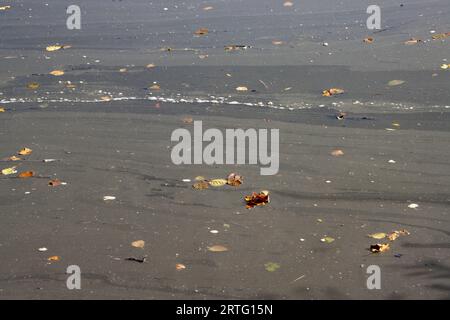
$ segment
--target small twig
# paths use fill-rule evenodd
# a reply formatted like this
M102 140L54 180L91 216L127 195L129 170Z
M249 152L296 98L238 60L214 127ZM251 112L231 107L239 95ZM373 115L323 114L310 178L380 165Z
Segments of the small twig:
M266 89L267 91L269 88L264 81L260 80L258 80L262 85L263 83L263 85Z
M299 277L291 282L292 283L294 283L299 280L303 279L305 276L306 275L303 275Z

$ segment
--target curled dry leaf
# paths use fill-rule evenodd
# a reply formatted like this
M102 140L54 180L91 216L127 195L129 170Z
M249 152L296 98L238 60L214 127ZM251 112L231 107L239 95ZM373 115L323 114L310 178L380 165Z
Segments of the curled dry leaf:
M220 187L225 185L226 183L227 185L227 180L223 179L213 179L207 182L209 183L209 184L214 187Z
M197 30L193 33L198 36L207 35L209 32L210 31L206 28L201 28Z
M241 185L243 181L243 177L235 173L231 173L227 178L227 184L231 186L237 186Z
M375 40L371 37L368 37L364 39L363 42L369 44L373 43L374 41Z
M369 249L371 253L380 253L388 251L390 249L390 245L389 243L385 243L383 244L379 244L371 245Z
M262 191L259 193L253 192L252 195L246 196L245 195L244 199L246 203L246 208L248 209L252 208L256 206L260 206L265 205L270 202L269 195L269 191Z
M196 178L195 176L195 181L202 181L206 180L205 177L201 176L197 176Z
M187 267L183 264L176 264L176 270L181 271L181 270L185 270L186 268Z
M52 256L50 257L46 260L53 262L59 261L60 259L60 257L58 256Z
M60 76L64 75L64 71L62 70L54 70L50 72L50 75L56 76Z
M32 153L32 149L26 147L18 151L18 154L21 155L30 155Z
M395 241L398 237L411 234L406 230L404 229L400 230L398 230L394 231L388 235L387 236L390 241Z
M13 156L10 157L5 160L9 161L18 161L22 160L22 159L18 157L13 155Z
M441 69L445 70L450 69L450 64L442 64L441 67Z
M404 42L406 43L403 44L408 45L414 45L419 43L423 41L420 39L412 38L410 39Z
M344 152L342 150L338 149L334 150L331 153L331 155L336 157L343 156L344 154Z
M54 187L61 185L63 183L58 179L52 179L54 180L50 180L48 183L49 186Z
M222 245L215 245L208 247L208 251L213 252L224 252L228 251L228 248Z
M196 189L200 190L209 188L209 183L205 180L197 182L191 186L195 189Z
M2 113L6 112L5 108L1 107L0 108L0 113Z
M14 167L13 167L2 169L1 173L4 175L9 175L18 173L17 172L15 165Z
M143 240L137 240L133 242L130 244L134 247L139 248L144 248L145 244L145 241Z
M29 178L34 176L36 174L32 171L24 171L26 172L22 172L17 176L20 178Z
M46 51L51 52L57 51L61 49L67 49L72 47L69 45L50 45L46 47Z
M150 90L154 90L157 91L161 89L160 85L155 84L149 87Z
M343 89L337 88L331 88L329 89L323 90L322 95L328 97L336 95L343 94L345 91Z
M112 100L112 97L107 95L105 96L100 97L100 100L106 102L108 102Z

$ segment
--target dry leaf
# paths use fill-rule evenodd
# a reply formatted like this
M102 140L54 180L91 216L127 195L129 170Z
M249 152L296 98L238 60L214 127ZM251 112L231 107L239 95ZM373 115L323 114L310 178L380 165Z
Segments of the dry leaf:
M151 63L149 64L145 67L150 69L151 68L155 68L156 67L155 64Z
M0 113L2 113L6 112L5 108L1 107L0 108Z
M405 81L401 80L392 80L388 82L388 86L396 86L401 85L405 83Z
M222 245L214 245L210 247L208 247L208 251L213 252L224 252L228 251L228 248Z
M405 45L414 45L420 43L418 42L422 42L422 40L414 38L412 38L410 39L406 41L405 40Z
M223 179L213 179L208 182L211 186L216 187L220 187L225 185L226 183L227 185L227 180Z
M334 150L331 153L331 155L336 157L343 156L344 154L344 152L342 150L338 149Z
M160 85L155 84L150 87L149 88L150 90L154 90L157 91L161 89L160 86Z
M450 68L450 64L442 64L441 67L441 69L446 70Z
M206 6L208 7L204 7L203 10L205 11L209 11L214 9L214 7L210 6Z
M372 37L368 37L364 39L363 42L366 43L370 44L373 43L374 39Z
M379 253L387 251L390 249L390 244L388 243L384 243L386 244L379 244L371 245L369 250L373 253Z
M281 45L285 43L283 41L275 40L271 42L273 43L271 44L276 45Z
M287 1L283 3L283 6L286 7L292 7L293 6L293 2L289 1Z
M111 101L112 99L112 97L110 96L104 96L100 97L100 100L107 102Z
M122 68L118 70L120 71L118 72L124 73L128 71L128 69L126 68Z
M205 177L201 176L197 176L196 178L195 176L195 181L201 181L206 180Z
M26 171L21 173L17 176L20 178L29 178L34 176L35 175L33 171Z
M269 192L267 191L261 191L259 194L254 192L249 196L245 196L244 199L246 202L246 208L248 209L252 208L256 206L260 206L265 205L270 202L269 196Z
M368 237L376 239L382 239L386 237L388 235L385 233L376 233L368 235Z
M183 123L187 124L191 124L193 122L193 118L191 117L186 117L182 119Z
M1 171L3 175L7 175L16 174L17 172L16 168L18 167L13 166L15 167L6 168Z
M185 270L186 268L187 267L183 264L176 264L176 270L181 271L181 270Z
M196 183L191 186L195 189L196 189L200 190L209 188L209 183L206 181L200 181Z
M6 159L8 161L18 161L23 160L21 158L14 156L12 156Z
M63 183L58 179L52 179L54 180L50 180L48 183L49 186L55 187L60 185Z
M48 258L48 261L55 262L55 261L59 261L60 259L60 257L58 256L52 256Z
M30 149L26 147L24 148L19 151L18 152L19 155L30 155L32 153L32 149Z
M0 11L5 11L11 9L11 6L7 5L5 6L0 6Z
M50 75L56 76L60 76L64 75L64 71L62 70L54 70L50 72Z
M343 94L345 91L343 89L337 88L331 88L329 89L323 90L322 95L328 97L336 95Z
M404 230L398 230L394 231L387 236L390 241L394 241L399 237L404 235L408 235L410 234L407 230L403 229Z
M450 32L448 32L446 33L436 34L432 36L433 41L434 40L438 40L443 39L450 36Z
M198 36L207 35L209 32L210 31L206 28L201 28L197 30L193 33Z
M143 240L138 240L133 242L130 244L134 247L139 248L144 248L145 244L145 241Z
M240 92L247 91L248 91L248 88L244 86L240 86L236 88L236 91L242 91Z
M227 184L231 186L237 186L241 185L243 181L243 177L235 173L231 173L228 177L227 180Z
M27 88L33 90L35 90L39 88L40 86L40 84L36 82L32 82L28 84L27 83Z

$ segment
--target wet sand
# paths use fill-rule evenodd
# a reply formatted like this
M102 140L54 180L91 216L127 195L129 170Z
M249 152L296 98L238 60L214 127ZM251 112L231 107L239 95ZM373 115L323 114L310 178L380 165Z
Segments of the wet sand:
M34 150L27 160L59 159L48 164L39 161L1 162L1 169L19 164L19 171L33 170L42 178L18 179L0 175L0 298L5 299L399 299L447 299L450 291L449 148L450 141L448 71L439 68L449 56L448 39L407 46L402 43L412 37L431 38L429 31L450 32L449 9L445 1L434 1L426 6L414 1L380 3L386 8L386 31L373 33L364 28L366 3L343 2L342 6L326 2L323 7L309 1L286 9L281 3L246 1L191 3L175 8L176 2L158 3L110 1L96 5L80 2L85 15L82 31L65 30L65 1L49 1L48 7L24 0L1 14L0 69L0 105L7 111L0 114L0 158L9 157L25 145ZM207 128L280 128L280 172L274 176L261 176L257 165L173 165L170 156L172 130L193 127L182 120L186 117L202 121ZM225 177L229 172L238 172L245 177L243 186L195 190L184 179ZM368 234L406 229L412 234L395 240L387 253L371 254L367 248L372 244L386 241L367 238ZM244 195L265 189L271 192L271 204L249 210L245 209ZM82 270L82 290L67 290L65 269L75 263ZM366 289L366 267L379 264L382 274L382 290ZM321 97L322 90L334 86L345 88L346 94L333 98ZM233 43L253 46L245 51L225 52L222 47ZM44 48L57 42L74 47L49 54ZM208 252L207 247L217 244L225 245L230 251L219 253ZM191 35L199 27L208 27L211 34L198 38ZM58 178L68 184L53 188L47 186L49 178ZM265 271L265 263L276 262L281 267L274 272ZM131 241L146 240L145 249L132 248ZM53 69L64 69L65 75L58 78L47 74ZM393 88L386 84L395 78L406 82ZM369 46L362 43L363 37L374 36L376 41ZM335 148L344 150L342 158L329 155ZM146 258L144 264L125 260L129 257ZM237 94L236 86L247 85L250 91ZM31 81L41 85L34 91L26 88ZM326 235L336 240L329 244L319 241ZM58 255L61 261L48 263L47 257ZM335 119L340 111L348 113L343 121ZM104 202L105 195L116 196L116 201ZM185 264L186 270L176 271L176 263ZM212 5L215 9L204 13L200 8ZM147 89L156 81L162 89ZM285 41L283 45L272 45L273 40ZM101 101L101 96L110 96L113 101ZM67 89L66 80L77 87ZM414 209L407 207L414 202L420 206ZM172 52L159 50L171 46ZM153 62L156 68L144 67Z

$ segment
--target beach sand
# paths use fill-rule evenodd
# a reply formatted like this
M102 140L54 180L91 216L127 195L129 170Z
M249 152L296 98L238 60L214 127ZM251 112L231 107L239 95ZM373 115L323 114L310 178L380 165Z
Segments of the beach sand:
M450 131L449 71L439 68L449 58L449 39L431 40L431 31L450 32L449 4L438 0L425 5L415 1L380 1L383 12L383 30L374 32L365 28L367 2L300 1L284 8L283 1L188 1L182 5L172 0L153 4L143 1L80 2L83 17L81 30L66 30L65 1L47 1L48 6L27 0L13 3L11 9L0 13L0 106L7 110L0 114L0 158L10 157L25 146L34 150L23 162L0 162L1 169L17 165L18 172L33 170L39 177L22 179L0 174L0 299L449 299L450 287L449 157ZM171 160L171 134L177 127L192 130L193 124L186 120L202 121L204 128L271 128L280 130L280 170L275 176L261 176L259 165L174 165ZM194 177L222 178L235 171L244 176L243 186L193 190ZM370 245L389 241L369 238L368 234L405 229L411 233L392 242L390 251L377 254L369 253ZM246 210L243 196L268 189L272 201L266 206ZM82 274L82 290L66 289L66 267L78 264ZM381 290L368 290L366 283L370 264L381 268ZM346 92L338 97L322 97L322 89L341 86ZM73 45L68 49L46 53L45 47L55 43ZM249 45L249 49L226 52L223 47L232 44ZM193 37L194 31L204 26L211 30L207 36ZM424 42L413 46L403 45L411 37L423 38ZM68 184L49 188L48 180L57 178ZM208 252L212 245L227 246L227 252ZM280 267L273 272L266 271L266 263L276 263ZM58 78L47 74L58 68L66 72ZM145 248L133 248L132 241L145 240ZM361 43L367 35L376 38L372 45ZM399 86L388 86L390 80L406 81ZM339 148L345 154L337 158L330 153ZM41 86L33 91L26 86L33 81ZM237 86L248 86L249 92L236 92ZM126 260L130 258L146 258L144 263ZM333 243L321 242L324 237L333 237ZM59 261L48 262L49 256L59 256ZM335 118L341 111L346 113L344 120ZM186 265L186 270L176 270L176 264ZM114 196L116 200L104 201L104 196ZM158 83L160 90L148 88ZM214 10L201 10L209 4ZM43 163L44 158L58 161Z

